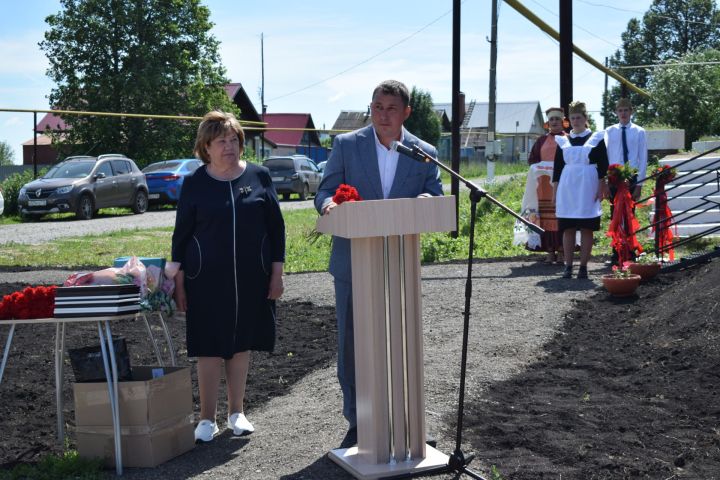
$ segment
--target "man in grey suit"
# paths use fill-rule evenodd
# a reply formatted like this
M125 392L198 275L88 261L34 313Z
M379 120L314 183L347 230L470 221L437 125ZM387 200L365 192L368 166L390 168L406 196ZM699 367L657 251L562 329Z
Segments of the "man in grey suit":
M371 107L371 125L350 133L339 135L334 139L332 152L325 167L324 175L315 198L315 208L323 215L334 214L333 209L337 206L332 199L340 183L354 186L364 200L372 200L443 195L442 187L437 166L430 163L420 163L392 149L392 142L398 141L409 147L416 145L435 158L437 149L406 131L402 125L411 113L409 90L402 82L387 80L378 85L373 92ZM334 278L338 335L338 358L337 373L343 396L343 414L349 423L349 429L341 446L348 447L357 443L354 346L350 243L348 239L333 237L329 271Z

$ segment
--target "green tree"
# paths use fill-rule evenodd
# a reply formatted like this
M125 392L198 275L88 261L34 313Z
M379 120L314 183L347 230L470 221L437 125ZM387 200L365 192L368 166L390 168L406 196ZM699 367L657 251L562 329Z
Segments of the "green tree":
M0 141L0 166L7 165L14 165L14 152L12 148L8 143L4 141Z
M720 134L720 50L711 49L692 53L680 58L677 62L670 62L670 66L660 69L654 76L651 83L651 94L656 109L658 121L685 130L686 147L690 147L691 142L705 135ZM710 63L703 65L680 65L683 63Z
M622 46L609 60L610 68L616 69L620 67L657 64L680 58L690 52L712 48L720 48L720 13L714 0L654 0L642 20L633 19L629 21L627 29L622 35ZM635 108L639 122L650 123L654 121L657 115L655 103L651 99L629 91L629 96ZM636 85L644 89L648 88L658 70L647 68L619 69L622 75ZM615 85L603 99L603 114L609 124L616 123L615 104L621 95L621 86Z
M227 82L218 51L219 42L211 35L210 11L197 0L146 0L129 2L118 0L61 0L61 11L46 18L49 29L40 45L49 59L48 75L56 84L49 97L52 105L59 108L90 111L200 116L215 108L238 112L225 93L224 86ZM83 145L83 153L124 152L142 165L151 161L190 155L198 122L121 117L78 116L63 116L70 128L66 142L75 145Z
M405 128L412 133L423 140L433 145L437 145L441 132L441 127L440 120L433 107L433 103L431 94L414 86L411 91L410 106L412 110L410 116L404 123Z

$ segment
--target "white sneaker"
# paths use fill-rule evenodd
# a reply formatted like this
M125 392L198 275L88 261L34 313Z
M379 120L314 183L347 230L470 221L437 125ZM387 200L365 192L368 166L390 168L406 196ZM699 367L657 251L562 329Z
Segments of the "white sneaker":
M232 430L234 435L239 436L246 435L254 432L255 430L253 426L247 419L244 414L245 413L239 412L241 413L235 413L231 415L228 420L228 429Z
M216 423L209 420L201 420L198 424L194 432L195 440L197 442L208 442L212 441L214 436L219 433L219 429Z

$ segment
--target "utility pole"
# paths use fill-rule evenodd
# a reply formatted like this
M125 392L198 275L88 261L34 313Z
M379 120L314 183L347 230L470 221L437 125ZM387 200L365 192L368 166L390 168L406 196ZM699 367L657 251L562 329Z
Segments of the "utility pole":
M37 158L38 154L37 149L37 111L33 111L33 153L32 157L33 169L33 179L37 178L38 175L37 170Z
M560 98L561 106L565 109L566 115L569 115L569 105L573 99L573 51L572 28L572 0L559 0L559 14L560 56Z
M496 142L496 103L497 51L497 36L498 0L492 0L491 23L491 37L489 41L491 47L490 56L489 87L488 126L487 137L485 147L485 155L487 166L486 182L493 182L495 162L500 153L499 150L499 142Z
M606 71L604 79L604 84L603 107L603 129L606 129L608 125L607 113L608 111L608 75ZM605 64L606 70L608 67L608 57L605 57Z
M452 109L451 142L452 149L451 158L451 169L458 173L460 169L460 126L463 120L460 116L461 111L460 104L460 40L461 24L460 20L461 12L461 0L453 0L452 54ZM456 177L452 177L451 182L451 194L455 196L456 228L450 235L454 238L458 238L459 206L459 181Z
M262 121L265 121L266 107L264 99L265 95L264 80L264 33L261 33L261 109ZM264 160L264 130L261 130L260 137L260 160ZM256 156L257 158L257 151Z

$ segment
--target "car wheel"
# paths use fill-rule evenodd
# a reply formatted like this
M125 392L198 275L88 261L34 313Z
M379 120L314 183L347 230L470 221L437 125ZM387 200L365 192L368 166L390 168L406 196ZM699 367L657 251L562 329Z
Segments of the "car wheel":
M307 199L309 194L309 187L307 184L303 184L303 186L302 190L299 194L299 197L301 201L303 201Z
M148 206L148 198L146 193L142 190L138 190L135 195L134 201L133 202L132 209L135 214L142 214L147 210Z
M87 194L81 196L78 202L76 213L77 218L83 220L89 220L93 218L94 211L95 211L92 198Z

